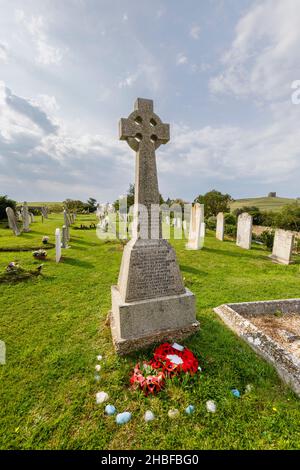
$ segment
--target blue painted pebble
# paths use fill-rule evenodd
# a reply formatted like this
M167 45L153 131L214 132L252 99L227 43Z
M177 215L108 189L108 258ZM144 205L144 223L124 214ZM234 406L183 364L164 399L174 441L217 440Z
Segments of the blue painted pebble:
M185 410L185 411L187 414L191 414L195 411L195 407L193 405L189 405Z
M113 415L114 413L115 415L116 409L113 405L107 405L105 408L105 413L109 416Z
M125 412L117 414L116 419L116 423L119 424L125 424L130 421L131 417L132 416L130 412Z

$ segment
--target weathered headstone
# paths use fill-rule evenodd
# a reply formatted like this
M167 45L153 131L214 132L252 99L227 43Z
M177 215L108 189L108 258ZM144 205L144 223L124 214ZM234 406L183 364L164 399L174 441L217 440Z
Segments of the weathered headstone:
M205 240L200 241L201 237L200 233L201 229L201 225L204 221L204 204L195 203L192 207L190 218L189 235L188 242L185 248L192 250L198 250L202 248ZM205 225L204 227L204 233L205 231ZM202 231L203 233L203 226Z
M23 230L24 232L28 232L30 231L29 224L30 224L29 217L28 207L27 202L24 202L22 210L23 224Z
M59 228L58 227L55 231L55 244L56 260L57 264L60 260L61 258L61 233Z
M6 209L6 213L8 218L8 224L10 228L14 233L17 236L19 236L21 232L20 231L17 223L17 219L13 210L11 207L7 207Z
M169 125L162 123L160 119L153 111L153 101L138 98L135 104L135 109L127 119L120 119L120 139L125 140L136 153L135 197L134 212L135 221L132 239L125 245L117 286L112 286L112 299L111 326L113 341L118 353L123 354L136 350L156 342L168 339L172 340L184 338L198 330L199 325L195 317L195 299L193 294L184 286L174 250L168 242L162 238L161 218L159 214L159 194L156 165L155 149L169 141Z
M70 227L69 221L68 214L66 210L63 211L64 219L64 225L66 228L67 239L69 242L70 238L70 234L69 225Z
M66 249L67 247L68 249L68 242L67 233L67 229L66 225L63 225L62 230L62 248Z
M273 261L278 263L287 265L292 263L291 258L294 240L294 233L280 229L276 229L274 238L272 254L271 253L270 257Z
M245 212L239 215L237 225L237 236L236 245L242 248L247 249L251 249L252 233L252 223L253 219L252 216Z
M225 228L224 214L223 212L219 212L217 216L216 231L216 238L219 240L223 241L224 239L224 226Z

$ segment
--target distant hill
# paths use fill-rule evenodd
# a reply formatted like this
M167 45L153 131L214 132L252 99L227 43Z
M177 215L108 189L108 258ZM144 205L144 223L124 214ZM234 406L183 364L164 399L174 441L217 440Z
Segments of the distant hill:
M245 206L254 206L258 207L261 211L279 211L285 205L296 202L296 199L285 198L275 197L260 197L258 198L252 198L238 199L233 202L230 207L232 212L233 211L238 208Z

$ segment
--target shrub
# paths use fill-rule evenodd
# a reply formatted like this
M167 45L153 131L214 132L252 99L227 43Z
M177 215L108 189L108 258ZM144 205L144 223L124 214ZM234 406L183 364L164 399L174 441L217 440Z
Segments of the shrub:
M215 230L216 228L216 220L217 220L215 216L211 216L206 219L206 224L207 228L211 230Z
M228 225L232 225L232 226L236 225L236 218L234 214L230 213L225 213L224 216L225 225L228 224Z
M236 236L237 230L237 226L235 225L229 224L225 224L225 226L224 230L225 234L229 236L234 238Z
M275 232L274 231L264 230L260 236L260 240L262 241L269 251L273 251L272 250L274 239Z
M11 207L15 212L16 208L16 204L17 205L16 201L12 200L7 197L7 195L3 195L5 196L0 196L0 220L6 219L7 218L6 209L7 207Z

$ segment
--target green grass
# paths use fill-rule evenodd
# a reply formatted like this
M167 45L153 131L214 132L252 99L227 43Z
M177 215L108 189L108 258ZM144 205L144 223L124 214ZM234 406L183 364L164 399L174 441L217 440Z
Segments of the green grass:
M289 204L296 202L296 199L275 197L277 198L267 197L261 197L257 198L236 199L230 206L231 212L238 208L246 206L254 206L258 207L262 211L280 211L283 206Z
M139 360L150 358L151 349L125 358L117 357L112 346L110 330L104 323L110 307L110 286L116 283L122 254L121 246L115 242L105 243L97 239L94 231L83 231L71 229L71 248L63 251L63 261L56 265L54 249L48 251L49 259L44 263L43 276L14 285L0 284L0 339L6 342L8 363L0 366L0 448L5 449L261 449L300 449L300 400L278 377L274 369L262 360L240 339L224 326L212 310L215 306L228 302L299 297L300 265L281 266L272 263L266 258L267 252L254 244L251 252L240 249L231 241L218 242L212 233L208 233L203 251L186 251L182 240L174 242L185 283L196 295L197 317L201 324L201 332L183 343L194 351L204 368L204 372L183 384L173 381L158 396L145 398L140 392L129 390L129 377L134 364ZM31 227L33 231L15 238L8 229L0 228L0 246L18 244L30 246L39 244L42 236L49 234L53 243L55 227L63 225L62 216L54 214L41 224L39 216ZM102 390L107 391L110 397L109 401L120 411L132 411L132 419L127 425L117 426L113 417L104 417L104 406L95 404L95 393ZM18 259L27 270L41 263L34 260L30 252L0 253L0 268L2 272L10 261ZM101 381L97 384L94 377L97 354L103 354ZM216 414L207 414L205 404L208 399L215 400L218 408ZM154 421L145 425L142 414L150 408L158 418ZM166 412L171 408L177 408L181 411L179 419L170 421ZM187 416L183 409L193 403L197 409L193 415ZM94 222L93 216L78 217L77 224ZM235 387L243 393L240 399L233 397L230 390ZM244 395L246 384L253 384L253 391Z

